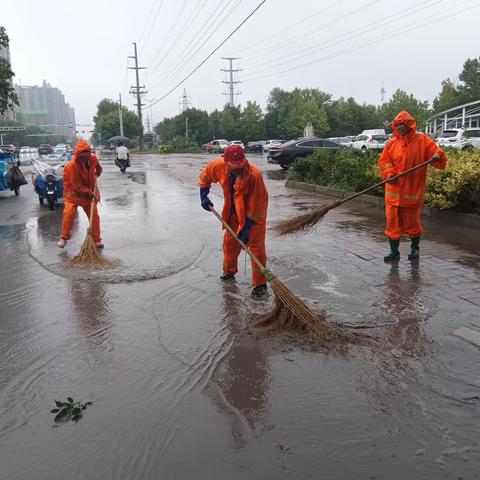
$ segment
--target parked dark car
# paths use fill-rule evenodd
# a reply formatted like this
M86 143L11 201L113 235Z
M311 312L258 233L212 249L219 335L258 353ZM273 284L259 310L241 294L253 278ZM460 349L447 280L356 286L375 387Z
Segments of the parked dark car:
M297 158L304 157L318 150L325 150L336 151L342 149L342 146L334 142L325 139L315 138L300 138L295 140L291 140L277 147L271 147L267 159L268 163L280 165L282 168L287 169L294 163Z
M263 151L263 145L267 142L263 140L259 141L256 141L248 142L247 147L247 151L250 153L262 153Z
M54 147L48 144L41 144L38 148L38 154L41 155L47 155L53 153L54 153Z

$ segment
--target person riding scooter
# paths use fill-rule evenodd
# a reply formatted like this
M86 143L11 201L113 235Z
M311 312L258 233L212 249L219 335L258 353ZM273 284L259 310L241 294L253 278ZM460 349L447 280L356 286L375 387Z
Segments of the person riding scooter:
M126 146L125 147L123 142L120 142L117 148L116 149L116 156L115 163L120 169L122 173L125 172L126 168L131 166L130 165L129 156L129 151L127 147Z

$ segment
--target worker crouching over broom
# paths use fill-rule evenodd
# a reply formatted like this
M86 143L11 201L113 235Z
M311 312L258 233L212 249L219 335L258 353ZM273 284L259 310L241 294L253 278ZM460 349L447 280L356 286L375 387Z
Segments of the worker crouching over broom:
M259 169L247 161L242 146L233 144L225 148L224 156L210 162L200 174L200 195L202 207L209 212L213 205L208 196L211 184L218 182L222 185L224 196L223 219L230 225L237 234L238 238L246 244L265 267L266 261L265 238L266 234L266 220L268 204L268 195L262 175ZM224 260L223 265L223 274L220 278L225 281L233 280L238 270L238 257L241 251L241 247L237 240L225 229L223 245ZM266 280L256 264L252 260L252 282L254 286L252 296L264 296L267 292Z
M424 231L420 221L425 192L427 165L406 175L388 182L385 187L386 221L386 228L385 232L390 242L390 253L384 257L384 262L396 262L400 260L399 245L402 235L408 235L411 240L411 249L408 259L413 261L419 257L421 236ZM429 160L433 160L431 165L438 169L444 169L447 162L446 155L427 134L416 132L416 120L408 113L402 110L392 122L394 137L387 144L378 162L381 170L382 178L386 180L409 169Z
M104 248L100 234L100 222L96 204L100 201L100 194L96 182L96 177L100 176L102 169L95 154L91 152L91 147L85 140L80 140L76 145L72 159L65 165L63 178L64 184L64 207L61 238L57 244L59 248L64 248L67 242L71 237L71 232L76 212L78 207L82 207L86 214L90 216L90 208L92 200L95 196L95 204L93 209L92 230L91 234L97 248Z

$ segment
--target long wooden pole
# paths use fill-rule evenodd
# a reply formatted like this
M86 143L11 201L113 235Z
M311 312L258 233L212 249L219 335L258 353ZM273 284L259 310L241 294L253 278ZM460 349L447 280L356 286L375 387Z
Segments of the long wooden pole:
M371 186L342 200L337 202L336 207L346 202L377 188L399 178L408 174L416 170L426 166L431 163L437 159L436 157L432 157L431 159L422 163L403 172Z
M243 241L239 239L236 233L232 228L215 209L211 205L210 209L215 216L220 220L225 227L238 242L251 258L256 264L264 275L267 269L253 253L247 245Z

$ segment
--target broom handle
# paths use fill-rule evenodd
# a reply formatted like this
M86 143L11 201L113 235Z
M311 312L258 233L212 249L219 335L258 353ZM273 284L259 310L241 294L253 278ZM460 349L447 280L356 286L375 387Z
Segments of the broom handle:
M93 220L93 215L95 200L95 195L97 186L97 182L96 181L97 177L95 174L94 179L94 187L93 192L94 194L92 199L90 208L89 225L89 231L91 232Z
M432 157L432 158L414 167L378 183L371 186L342 200L338 202L337 206L342 204L357 197L377 188L393 180L397 179L427 165L438 159L436 157Z
M210 205L210 209L215 216L220 220L225 227L238 242L251 258L257 265L264 275L266 268L253 253L247 245L239 239L235 232L232 228L214 208Z

